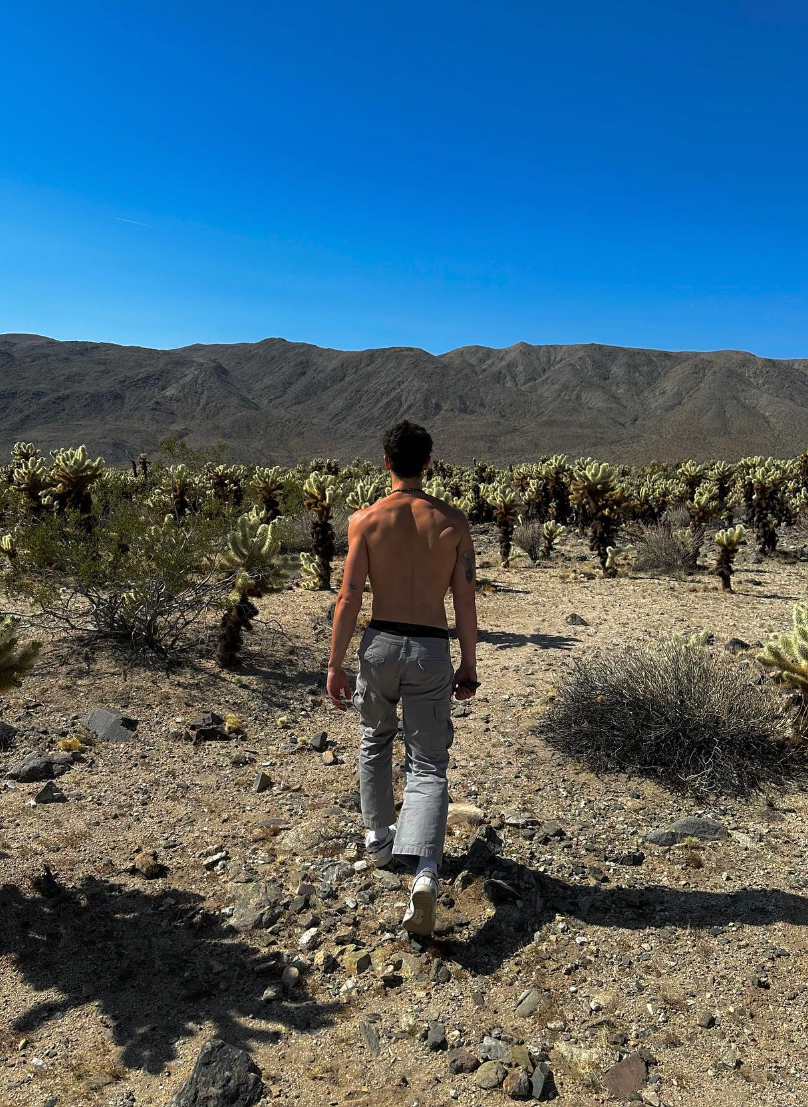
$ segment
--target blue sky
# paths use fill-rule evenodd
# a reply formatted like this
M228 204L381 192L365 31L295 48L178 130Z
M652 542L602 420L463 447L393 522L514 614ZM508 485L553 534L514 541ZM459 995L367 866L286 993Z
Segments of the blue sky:
M27 0L3 6L0 132L0 330L168 347L200 342L254 341L271 335L343 348L413 344L438 352L465 344L596 342L681 349L742 348L773 357L808 357L808 149L806 142L808 4L801 0L529 0L410 0L406 3L300 1L245 3Z

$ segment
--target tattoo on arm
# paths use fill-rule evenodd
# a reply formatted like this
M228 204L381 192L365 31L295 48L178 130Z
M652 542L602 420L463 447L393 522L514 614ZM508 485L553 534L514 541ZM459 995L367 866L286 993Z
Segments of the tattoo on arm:
M349 590L354 591L358 590L358 585L352 582L348 582L348 586Z
M471 583L474 579L475 559L475 554L473 549L471 549L461 554L461 561L464 563L466 580Z

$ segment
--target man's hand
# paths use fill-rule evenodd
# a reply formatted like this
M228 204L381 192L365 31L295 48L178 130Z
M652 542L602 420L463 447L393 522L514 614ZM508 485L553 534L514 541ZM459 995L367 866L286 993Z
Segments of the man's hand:
M327 692L330 702L341 711L345 711L347 707L347 701L351 701L352 693L349 678L342 667L334 668L329 667L327 678Z
M476 684L477 680L477 675L476 668L466 664L461 663L460 667L455 672L453 682L453 689L456 700L465 700L473 697L476 693L476 688L463 687L463 683L467 682Z

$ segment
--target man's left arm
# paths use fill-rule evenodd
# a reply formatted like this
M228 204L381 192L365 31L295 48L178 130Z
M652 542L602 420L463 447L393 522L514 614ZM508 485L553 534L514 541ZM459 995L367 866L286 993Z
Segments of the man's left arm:
M364 588L368 572L368 556L366 543L359 518L355 515L349 520L348 533L348 552L344 566L342 581L335 605L330 656L328 665L327 686L328 697L332 704L341 710L346 710L346 702L351 696L350 683L343 667L345 655L350 644L361 608Z

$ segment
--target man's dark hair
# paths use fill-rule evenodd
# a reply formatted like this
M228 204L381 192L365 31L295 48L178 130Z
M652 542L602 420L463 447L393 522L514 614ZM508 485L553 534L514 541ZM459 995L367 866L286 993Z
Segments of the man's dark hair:
M425 428L405 419L387 430L383 438L384 452L389 459L393 473L400 478L417 477L423 470L424 464L431 455L433 444L432 438Z

